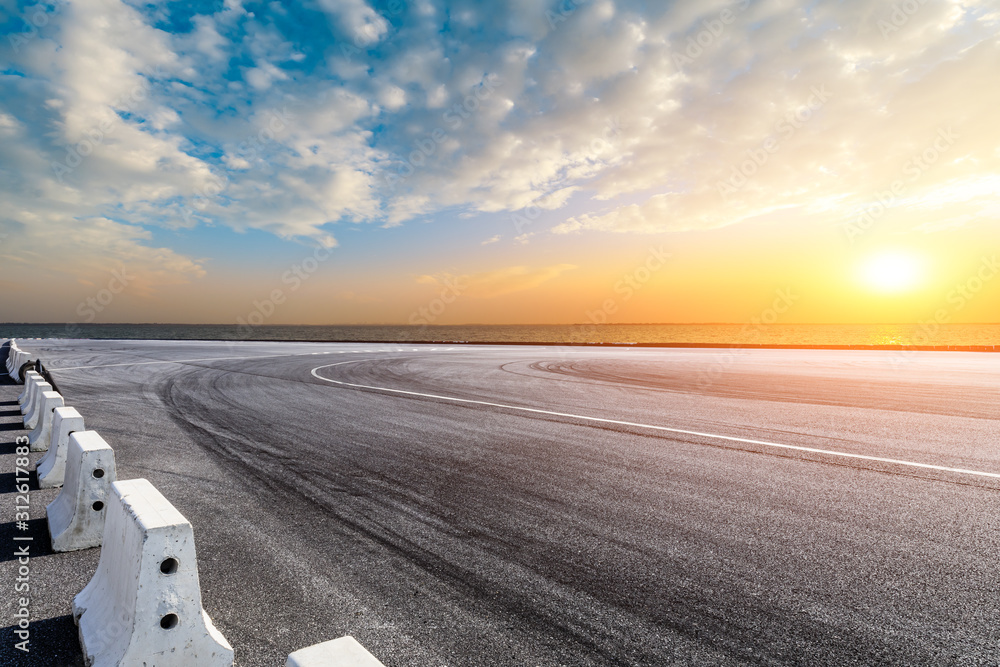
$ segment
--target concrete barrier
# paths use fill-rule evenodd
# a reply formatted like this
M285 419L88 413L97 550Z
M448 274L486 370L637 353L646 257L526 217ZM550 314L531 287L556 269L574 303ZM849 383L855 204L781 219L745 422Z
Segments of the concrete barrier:
M31 400L31 405L28 412L24 415L24 426L28 429L34 429L37 425L42 406L42 397L44 393L53 391L52 386L45 381L36 382L35 391Z
M14 371L17 367L16 362L20 354L20 351L15 340L11 339L9 342L8 356L6 362L6 369L8 374L14 379Z
M95 667L154 665L158 667L232 667L234 651L202 608L194 539L191 524L144 478L113 483L102 549L96 573L86 587L74 598L73 609L86 663Z
M341 638L314 645L294 652L288 656L286 667L385 667L382 663L373 656L359 643L352 637L346 636Z
M73 551L100 546L102 541L107 510L105 506L109 499L111 486L117 476L113 450L96 431L83 431L72 434L69 438L66 458L65 483L59 495L46 509L49 531L53 550L57 552Z
M27 372L29 371L36 370L38 362L31 360L27 360L20 366L17 375L14 379L18 382L23 383Z
M29 355L18 348L15 341L12 340L9 348L6 366L8 375L17 382L25 382L24 371L33 366Z
M23 407L27 401L31 387L36 378L40 380L42 376L34 370L31 370L26 373L24 388L18 398L19 405L22 406L22 415L24 411Z
M36 426L28 437L31 452L48 451L51 439L51 433L55 409L64 406L63 397L56 391L43 392L40 401L40 411Z
M73 432L80 432L85 430L84 419L74 407L58 407L54 410L51 431L51 437L48 452L36 463L36 470L40 488L54 488L63 486L69 437Z
M24 403L20 407L22 415L26 415L29 413L34 401L34 396L37 389L36 385L45 381L41 374L37 374L29 379L31 383L27 390L27 395Z

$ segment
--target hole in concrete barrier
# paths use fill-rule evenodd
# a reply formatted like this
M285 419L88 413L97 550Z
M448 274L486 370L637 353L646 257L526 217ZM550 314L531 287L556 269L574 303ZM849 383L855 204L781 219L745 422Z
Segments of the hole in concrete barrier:
M94 511L101 511L104 507L104 503L101 501L97 501L93 503L92 507Z
M101 478L105 475L105 471L102 469L98 468L93 471L93 477L100 479Z
M161 562L160 571L164 574L172 574L176 572L179 564L177 559L173 558L167 558Z
M171 629L177 626L179 619L177 615L172 613L166 615L161 618L160 624L161 628L166 629Z

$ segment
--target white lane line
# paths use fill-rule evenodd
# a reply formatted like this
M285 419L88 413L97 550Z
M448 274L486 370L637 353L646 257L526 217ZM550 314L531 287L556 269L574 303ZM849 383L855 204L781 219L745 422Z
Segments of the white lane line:
M460 398L338 381L318 375L319 370L341 365L373 360L371 359L359 359L321 366L313 369L310 373L319 380L345 386L416 396L469 404L474 404L532 413L564 417L595 422L620 425L688 435L797 451L911 467L969 475L1000 479L1000 473L995 473L928 464L903 460L857 454L743 438L694 431L662 426L545 410L484 401Z

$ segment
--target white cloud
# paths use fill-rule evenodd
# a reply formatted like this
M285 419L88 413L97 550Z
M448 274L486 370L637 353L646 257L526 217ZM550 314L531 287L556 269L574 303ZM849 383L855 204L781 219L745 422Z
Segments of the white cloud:
M319 0L320 7L327 11L337 24L353 42L355 46L364 46L378 42L386 34L389 26L388 22L363 0Z
M186 283L205 276L204 262L181 255L168 248L149 246L150 233L142 228L99 217L78 220L65 215L50 214L42 216L30 216L30 224L14 227L5 226L8 236L4 241L4 250L14 256L31 258L35 249L42 249L45 253L31 261L43 261L47 271L66 274L79 281L99 282L111 271L124 267L135 277L130 284L131 291L140 294L148 294L156 287ZM21 283L26 275L19 269L11 266L0 269L0 275L13 282Z
M271 63L264 62L258 64L257 67L247 69L245 73L245 79L252 87L259 91L267 90L274 82L288 79L287 75Z
M391 85L385 87L379 92L378 99L379 103L384 107L392 111L398 110L406 105L407 99L405 91L398 86Z
M203 16L196 16L193 21L196 27L192 34L193 46L194 50L214 61L222 60L225 56L229 42L218 31L214 21L211 17Z
M252 16L235 0L215 14L191 17L191 31L175 35L156 28L175 5L132 6L117 0L77 0L50 14L48 25L11 55L11 69L25 74L0 77L0 164L10 176L0 187L11 226L75 219L80 228L118 219L136 252L151 241L132 232L146 226L191 227L203 220L243 229L264 229L283 237L332 238L330 225L344 221L398 225L451 208L459 214L562 208L587 200L592 207L554 227L557 233L596 231L644 233L720 227L780 211L802 213L803 224L842 218L905 175L906 163L929 148L941 127L953 127L960 138L909 186L904 197L952 224L972 224L986 212L988 194L972 186L981 174L1000 172L999 86L993 85L1000 56L996 12L988 2L927 3L887 37L878 27L893 11L857 1L803 7L793 3L653 3L593 0L551 24L539 5L526 0L452 5L423 0L394 15L362 0L322 0L323 15L305 5L260 8ZM724 198L718 190L773 138L779 142L747 179ZM736 17L694 53L689 44L728 7ZM793 126L787 116L803 110L816 86L830 90L829 99ZM154 254L153 260L188 280L197 265ZM285 26L318 21L327 33L309 38ZM79 162L64 173L52 166Z

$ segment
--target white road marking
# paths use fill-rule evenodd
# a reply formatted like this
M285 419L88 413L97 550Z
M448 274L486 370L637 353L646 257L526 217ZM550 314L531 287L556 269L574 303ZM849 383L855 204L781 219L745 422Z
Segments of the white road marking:
M564 417L587 421L627 426L715 439L825 455L837 457L861 460L968 475L1000 479L1000 473L994 473L929 464L890 458L879 457L764 441L681 429L657 425L646 424L568 413L469 399L352 383L330 379L317 374L319 370L336 366L373 360L371 359L359 359L321 366L313 369L310 374L320 380L344 386L436 399L469 404L474 404L532 413Z

